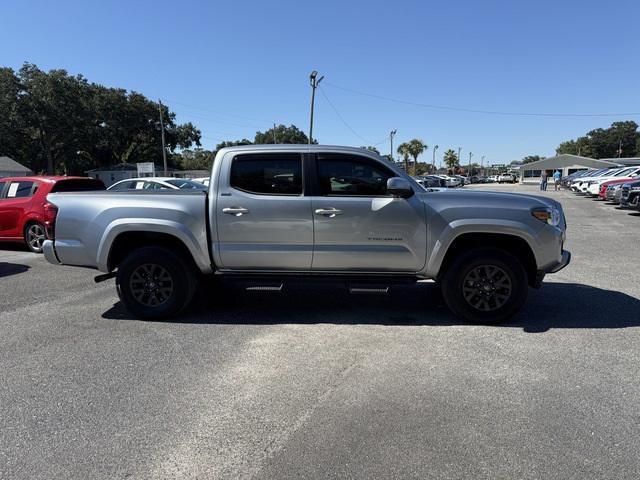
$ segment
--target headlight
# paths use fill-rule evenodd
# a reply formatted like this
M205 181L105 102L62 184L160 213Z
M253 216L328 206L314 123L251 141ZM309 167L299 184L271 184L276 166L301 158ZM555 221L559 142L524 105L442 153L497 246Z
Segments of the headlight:
M536 218L550 225L556 226L559 225L561 218L561 213L558 209L551 207L539 207L531 210L531 214Z

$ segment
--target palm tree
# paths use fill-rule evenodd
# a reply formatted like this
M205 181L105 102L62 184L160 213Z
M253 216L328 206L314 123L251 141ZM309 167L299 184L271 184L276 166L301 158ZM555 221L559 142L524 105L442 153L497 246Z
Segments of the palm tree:
M452 170L459 164L459 160L457 155L454 150L450 149L448 149L444 154L443 159L448 168Z
M413 174L415 175L416 173L418 157L420 155L427 150L428 146L422 141L418 139L413 139L408 142L409 146L409 154L414 158Z
M403 156L404 162L405 172L409 175L408 161L411 154L410 149L411 148L409 143L408 142L404 142L397 147L397 153Z

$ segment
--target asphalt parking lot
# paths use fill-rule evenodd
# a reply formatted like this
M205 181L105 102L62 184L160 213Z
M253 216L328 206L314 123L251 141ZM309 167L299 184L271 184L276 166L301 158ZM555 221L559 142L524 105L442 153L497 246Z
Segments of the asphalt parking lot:
M571 266L547 278L542 289L533 291L522 314L506 325L494 327L461 324L444 307L434 286L427 283L396 291L389 297L348 296L336 289L295 289L282 294L250 294L210 284L201 289L196 304L179 321L159 322L132 320L119 303L112 282L93 284L94 271L52 265L18 247L0 246L0 478L311 478L636 479L640 477L640 264L637 260L640 217L602 203L551 190L545 193L563 202L568 221L568 248L573 254ZM534 187L486 185L464 187L539 193Z

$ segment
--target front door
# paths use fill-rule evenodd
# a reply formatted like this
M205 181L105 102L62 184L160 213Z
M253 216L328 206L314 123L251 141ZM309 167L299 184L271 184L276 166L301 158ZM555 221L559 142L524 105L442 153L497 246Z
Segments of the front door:
M407 199L393 197L387 194L386 185L388 178L395 176L394 172L381 163L369 158L350 154L328 153L316 155L317 192L312 198L315 235L312 270L345 271L414 272L422 270L426 260L426 228L424 203L415 195Z
M215 211L218 238L214 248L223 269L258 270L279 270L308 271L311 267L313 244L313 221L311 211L311 197L304 196L302 154L286 152L278 153L262 153L230 154L224 157L218 184Z

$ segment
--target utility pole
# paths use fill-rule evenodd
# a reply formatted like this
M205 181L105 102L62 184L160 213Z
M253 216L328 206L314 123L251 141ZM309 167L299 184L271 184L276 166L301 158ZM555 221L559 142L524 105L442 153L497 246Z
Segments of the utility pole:
M312 88L311 104L310 115L310 123L309 137L308 139L310 145L313 141L312 137L313 133L314 107L315 95L315 91L320 82L323 80L324 76L321 76L319 79L317 78L318 72L314 70L310 75L310 84Z
M160 120L161 137L162 143L163 164L164 170L164 175L166 178L168 169L167 167L167 163L165 143L165 134L163 120L163 106L160 99L158 100L158 104Z
M393 139L397 132L397 130L395 129L391 131L389 136L390 138L390 159L393 163L393 157L394 153L393 148Z
M622 148L622 139L620 139L619 144L618 154L618 158L621 158Z
M480 175L483 175L483 165L485 157L484 155L482 156L481 157L481 162Z
M440 146L436 145L433 148L433 157L432 161L433 167L433 173L437 172L436 171L436 162L435 158L436 156L436 152L439 147Z
M274 144L277 144L276 133L276 125L277 124L273 123L273 134Z
M458 159L458 165L460 165L461 159L461 147L459 147L458 150L457 161ZM456 173L453 170L455 169L452 169L452 173Z
M471 161L473 154L472 152L469 152L469 162L468 167L467 176L469 176L471 171Z

